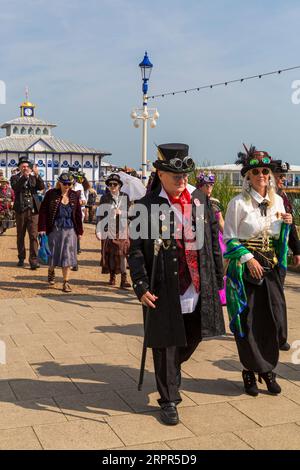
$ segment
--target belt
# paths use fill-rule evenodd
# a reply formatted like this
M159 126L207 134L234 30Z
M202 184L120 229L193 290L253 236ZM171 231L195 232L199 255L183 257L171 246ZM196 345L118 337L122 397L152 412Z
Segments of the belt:
M267 238L260 238L245 240L240 240L241 243L254 254L255 258L258 258L258 261L262 261L267 262L267 265L272 269L278 264L278 260L275 252L275 248L274 239L266 237ZM263 260L260 260L262 256Z
M275 246L273 238L265 237L267 238L255 238L247 240L240 240L240 241L246 248L253 249L259 251L266 252L274 250Z

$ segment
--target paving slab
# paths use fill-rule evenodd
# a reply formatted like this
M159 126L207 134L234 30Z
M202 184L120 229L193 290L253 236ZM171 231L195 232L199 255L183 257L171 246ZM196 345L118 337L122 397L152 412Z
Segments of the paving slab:
M119 446L122 446L122 442L107 423L103 422L103 423L84 420L75 420L75 421L53 425L46 425L34 426L34 430L44 449L49 450L96 450L107 449Z
M42 450L42 447L35 433L31 427L24 428L1 430L0 435L0 450Z
M300 420L300 408L298 405L287 398L282 396L267 396L257 400L250 400L234 401L230 404L261 426L270 426L278 424L295 422Z
M127 414L132 412L132 408L115 392L111 391L110 393L105 392L99 393L88 393L80 396L76 395L64 396L55 397L56 402L66 417L69 422L75 419L83 419L96 421L98 420L103 421L103 417L107 416L122 415Z
M153 413L142 415L142 414L119 416L115 416L106 418L107 422L124 443L124 444L129 446L133 445L140 444L184 438L193 436L191 431L181 423L176 426L166 426L160 422L158 413Z
M197 436L218 433L233 432L239 429L252 428L257 428L258 426L253 420L227 403L216 403L214 404L207 404L194 407L183 408L180 412L180 421Z
M252 450L252 447L244 442L241 438L232 433L222 433L220 434L215 434L184 439L180 439L166 442L168 446L172 449L177 450Z
M64 415L52 399L46 398L41 399L15 402L0 402L0 429L9 429L20 428L28 426L32 426L38 424L43 424L67 421Z
M54 376L50 377L36 377L34 380L30 379L18 379L10 380L9 384L12 389L18 400L28 400L45 397L55 397L75 394L75 393L79 394L78 388L74 384L69 378L65 377L57 377Z
M255 430L246 430L238 431L236 434L246 443L256 450L299 450L300 446L300 427L293 423L285 424L273 426L269 426Z

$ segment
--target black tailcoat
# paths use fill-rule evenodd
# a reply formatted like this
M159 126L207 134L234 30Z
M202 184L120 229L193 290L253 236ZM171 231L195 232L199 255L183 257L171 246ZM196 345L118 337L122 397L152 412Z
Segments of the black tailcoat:
M155 309L150 309L149 320L149 328L147 336L147 346L154 348L163 348L171 346L186 346L186 341L184 325L181 311L178 272L178 253L175 239L171 236L169 249L161 248L159 253L154 288L154 294L158 296ZM195 190L192 195L193 214L194 218L196 211L195 199L197 204L204 204L204 243L198 254L201 284L200 300L201 304L199 320L201 324L202 336L207 337L219 336L225 333L223 314L218 292L223 286L223 265L218 236L218 225L213 212L206 196L199 190ZM148 219L142 222L148 226L149 235L148 239L131 239L128 261L134 290L139 299L149 289L153 258L154 241L151 237L151 224L155 223L150 215L151 204L169 204L167 200L159 196L161 190L160 186L137 202L143 204L148 210Z

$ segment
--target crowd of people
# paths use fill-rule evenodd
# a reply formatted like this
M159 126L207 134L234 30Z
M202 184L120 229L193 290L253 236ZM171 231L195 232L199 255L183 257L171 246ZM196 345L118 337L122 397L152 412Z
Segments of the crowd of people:
M179 421L177 406L180 402L181 365L190 358L203 338L225 335L225 327L222 306L226 305L240 360L243 367L242 376L245 392L253 397L260 393L256 381L264 381L270 394L279 394L281 390L274 371L279 359L279 350L289 350L286 306L284 289L288 249L292 252L294 265L300 265L300 243L293 217L293 207L284 189L284 182L290 166L281 160L275 160L265 151L258 151L254 146L239 153L236 163L240 165L243 182L242 191L231 200L225 213L220 201L212 196L216 177L211 173L201 172L197 177L196 188L188 184L188 177L195 169L195 163L189 155L189 145L175 143L158 145L158 158L153 163L155 170L143 197L133 201L124 190L121 174L113 173L105 181L107 190L95 212L97 194L83 175L72 168L60 175L54 188L44 184L36 166L32 166L26 155L20 158L18 172L11 177L11 188L8 180L0 175L0 222L3 214L15 213L17 232L18 266L24 266L26 255L24 240L27 231L29 235L29 262L32 270L38 269L38 236L47 238L50 253L48 261L48 284L55 285L55 268L62 268L64 292L71 292L70 271L78 269L77 255L81 250L80 241L83 234L83 221L92 222L96 218L95 236L101 241L101 270L109 275L108 284L116 286L116 275L121 274L121 289L131 287L127 274L129 268L134 292L142 305L145 331L144 347L152 348L161 419L166 425L176 425ZM144 226L139 236L133 236L132 228L143 208L145 215L140 225ZM200 246L191 244L191 233L196 234L202 229L202 242ZM156 238L151 235L157 226L160 235ZM154 216L152 210L155 206L161 208ZM42 202L39 196L40 191L44 192Z

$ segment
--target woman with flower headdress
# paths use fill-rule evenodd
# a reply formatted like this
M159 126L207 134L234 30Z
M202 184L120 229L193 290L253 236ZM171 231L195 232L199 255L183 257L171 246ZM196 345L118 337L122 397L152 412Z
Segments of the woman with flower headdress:
M219 244L221 249L222 255L226 250L226 246L223 241L224 221L222 213L223 208L219 200L212 197L212 193L215 182L215 174L202 172L197 176L197 182L196 187L202 191L208 198L210 202L217 221L219 228ZM221 303L224 307L226 304L226 287L219 291L219 295ZM224 286L226 286L225 281L226 283L226 277L224 277Z
M231 329L234 334L241 363L244 368L242 375L246 393L256 397L258 393L255 372L261 384L264 379L270 394L279 394L281 390L274 372L279 356L280 340L286 336L286 306L283 288L280 278L280 269L286 269L288 245L288 238L292 216L286 213L281 196L276 195L274 177L272 171L272 159L267 152L258 151L252 146L246 153L239 152L236 163L242 165L241 173L244 178L242 192L231 200L226 213L224 231L224 240L227 246L227 252L223 255L228 260L226 297Z

